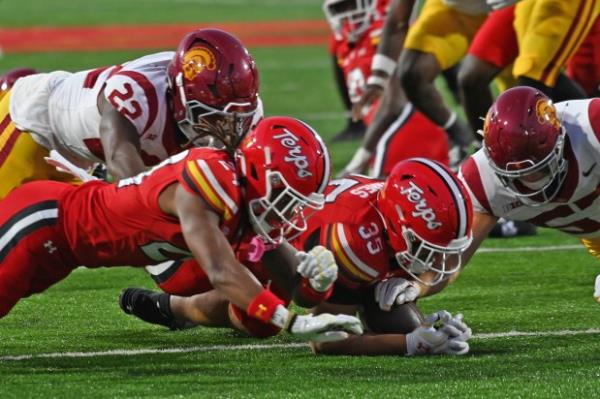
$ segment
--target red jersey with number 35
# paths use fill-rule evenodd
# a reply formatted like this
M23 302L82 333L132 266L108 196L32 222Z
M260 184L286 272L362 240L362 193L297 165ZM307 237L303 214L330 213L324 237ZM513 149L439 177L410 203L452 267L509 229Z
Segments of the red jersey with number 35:
M300 250L309 250L316 245L323 245L334 253L339 269L337 282L351 289L363 288L392 275L402 274L402 270L395 270L395 260L385 241L383 221L375 207L376 197L385 181L352 174L350 177L331 181L326 190L326 203L323 209L310 216L307 230L291 243Z
M183 259L191 257L180 228L179 219L164 213L159 207L158 199L161 192L169 186L176 183L181 184L187 191L200 197L221 217L220 228L231 243L236 243L245 225L241 223L242 207L237 171L226 152L208 148L197 148L174 155L149 171L121 181L116 185L97 181L86 183L69 191L61 200L60 213L68 242L81 264L89 267L126 265L141 266L158 263L171 259Z

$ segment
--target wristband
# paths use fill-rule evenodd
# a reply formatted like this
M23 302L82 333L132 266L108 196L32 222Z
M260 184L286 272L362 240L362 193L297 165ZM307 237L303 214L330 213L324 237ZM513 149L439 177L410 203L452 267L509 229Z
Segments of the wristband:
M253 317L267 323L271 322L271 319L278 305L285 307L284 301L279 298L269 290L265 289L257 295L247 307L246 312L249 316Z
M371 71L376 70L385 72L389 76L391 76L395 69L397 64L394 60L387 56L383 54L375 54L372 61L371 66Z
M316 290L310 283L310 279L303 277L300 282L298 290L298 295L303 299L308 301L312 304L316 305L328 299L331 295L333 290L334 284L333 284L326 290L321 292Z
M384 89L388 81L388 79L380 76L374 75L370 75L367 80L367 85L371 85L380 87L380 88Z

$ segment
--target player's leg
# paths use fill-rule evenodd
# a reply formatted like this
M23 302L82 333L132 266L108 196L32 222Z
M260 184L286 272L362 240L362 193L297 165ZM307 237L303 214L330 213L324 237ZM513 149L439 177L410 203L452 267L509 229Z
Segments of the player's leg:
M570 60L567 65L567 75L581 86L589 97L600 97L600 18L597 19L584 41Z
M20 131L13 122L9 113L9 108L11 93L10 90L0 101L0 199L4 198L11 190L27 182L46 179L74 183L81 183L69 174L57 171L55 167L48 164L44 160L49 154L47 149L34 141L29 133Z
M444 131L428 119L425 115L414 109L411 103L407 103L403 111L395 121L390 124L387 130L377 144L373 166L370 175L374 177L386 177L398 162L413 157L423 157L436 160L446 165L449 163L448 154L449 148L448 139Z
M33 294L42 292L52 285L65 278L77 265L61 229L58 218L58 199L64 187L53 183L41 182L30 184L13 190L0 204L0 318L9 313L19 300Z
M425 4L421 13L413 26L409 28L400 62L401 80L407 95L415 107L425 114L431 120L446 131L453 145L459 146L465 149L475 137L468 126L457 117L444 102L434 83L435 79L442 70L449 68L459 62L466 52L470 41L486 16L471 16L458 12L444 4L441 0L429 0Z
M509 66L518 55L518 48L516 34L513 27L514 13L514 5L491 13L479 29L472 42L467 55L461 63L459 74L459 85L467 118L472 130L476 132L484 128L482 119L486 114L493 101L493 97L490 85L503 69Z
M520 51L513 68L513 73L520 83L532 86L553 96L553 89L562 68L575 52L587 35L600 12L600 0L575 0L571 1L553 0L523 0L517 4L515 11L515 29L517 33ZM564 90L575 91L576 87L569 85L569 81L563 79Z

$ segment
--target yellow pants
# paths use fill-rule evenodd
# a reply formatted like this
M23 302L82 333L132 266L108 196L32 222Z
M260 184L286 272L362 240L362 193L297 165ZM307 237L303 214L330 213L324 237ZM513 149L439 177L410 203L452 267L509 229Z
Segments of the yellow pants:
M427 0L414 24L409 28L405 42L404 47L409 49L416 50L434 55L441 69L444 70L458 63L466 54L471 41L487 15L470 15L456 10L446 5L440 0Z
M37 180L57 180L77 184L82 183L70 174L57 171L55 167L46 163L44 157L49 156L49 151L44 147L36 143L28 132L23 132L16 128L10 117L9 111L10 91L0 99L0 199L4 198L11 190L27 182Z
M514 64L513 73L515 77L525 76L538 81L550 87L554 86L558 74L586 37L600 12L600 0L522 0L516 4L514 25L519 45L519 54Z
M584 246L589 252L590 254L600 260L600 238L596 238L592 239L581 239L581 241Z

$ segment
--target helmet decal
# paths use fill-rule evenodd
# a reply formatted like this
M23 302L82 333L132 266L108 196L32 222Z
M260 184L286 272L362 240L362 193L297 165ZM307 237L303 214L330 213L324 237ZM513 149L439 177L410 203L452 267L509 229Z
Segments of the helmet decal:
M557 129L561 128L560 127L560 122L558 119L556 109L552 103L552 102L544 98L537 101L535 108L538 119L540 124L549 123Z
M404 188L400 191L400 194L405 195L408 200L415 205L415 210L412 211L412 216L416 218L421 218L427 222L427 229L432 230L438 228L442 225L439 221L433 209L428 205L427 201L423 196L423 190L416 184L412 181L410 181L408 186Z
M283 132L277 135L274 135L273 138L278 140L282 145L288 149L287 154L284 158L285 161L294 164L296 168L296 173L299 178L304 178L312 176L312 173L309 171L307 157L303 155L301 146L298 144L299 138L286 128L283 128Z
M201 73L205 70L213 71L216 67L216 58L211 50L204 46L197 46L192 48L186 52L183 58L183 66L182 64L183 73L186 79L191 80Z

